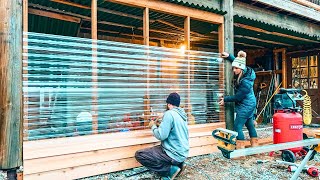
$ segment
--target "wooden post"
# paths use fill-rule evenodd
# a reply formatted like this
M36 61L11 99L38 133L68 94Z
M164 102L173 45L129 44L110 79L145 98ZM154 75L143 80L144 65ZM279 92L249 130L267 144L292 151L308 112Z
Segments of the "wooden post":
M186 16L184 20L184 43L186 51L185 56L186 54L186 59L188 63L188 68L187 85L187 91L186 108L186 112L188 116L188 121L189 119L190 124L195 124L195 119L191 112L192 112L191 97L191 91L190 93L191 85L191 64L188 50L190 50L190 29L190 16Z
M282 54L282 82L283 88L287 88L287 65L286 61L287 63L286 58L286 49L283 49Z
M233 10L234 12L233 5L233 0L223 0L222 3L222 10L227 12L227 13L224 17L224 31L223 33L219 31L219 43L219 51L221 52L225 51L231 54L234 54L234 27ZM225 77L225 95L233 95L234 93L232 86L232 84L233 72L231 71L232 67L230 62L229 61L225 61L224 73ZM230 130L233 130L234 118L234 104L232 103L226 103L225 106L225 114L226 128ZM223 43L224 40L225 44L220 46L220 43ZM220 34L224 34L223 38L221 37L222 35Z
M27 102L29 101L27 92L26 94L22 94L23 98L23 107L24 110L22 111L23 113L23 130L24 128L23 140L28 140L28 104ZM25 33L23 36L24 39L28 39L28 0L23 0L23 32ZM23 47L24 45L23 52L23 53L27 54L28 52L28 41L26 40L27 41L23 41ZM23 67L27 68L28 66L28 56L23 56L23 61L26 61L23 63ZM23 87L27 88L28 86L28 77L24 77L23 80L26 83L23 83ZM28 70L23 70L23 74L28 74ZM24 126L25 125L27 126Z
M92 81L93 85L92 86L93 91L92 98L92 128L93 134L99 133L98 132L98 91L97 93L98 84L97 63L97 0L92 0L91 9L91 25L92 45Z
M22 60L22 0L0 0L0 12L2 12L1 16L0 27L1 36L0 41L0 55L0 99L0 169L12 170L22 165Z
M147 66L147 71L146 75L147 75L146 93L144 97L144 122L144 126L146 126L148 125L148 121L150 118L151 113L150 98L150 88L149 90L150 82L150 64L149 66L150 61L148 57L149 57L149 50L150 49L146 48ZM149 9L147 6L145 9L144 7L143 22L143 33L144 45L149 46L149 22L150 24L149 17Z
M144 10L143 19L143 31L144 45L150 46L149 45L149 8L145 8Z
M286 49L284 48L280 48L282 49L275 49L273 50L274 56L274 71L276 78L275 83L275 87L277 87L281 82L278 80L280 80L280 76L282 77L282 86L283 88L287 88L287 72L286 55ZM280 55L279 57L280 53L281 53L281 63L280 61L279 63ZM281 64L282 68L280 69L280 62Z
M97 0L92 0L91 9L91 27L92 25L91 30L92 38L93 40L97 40Z

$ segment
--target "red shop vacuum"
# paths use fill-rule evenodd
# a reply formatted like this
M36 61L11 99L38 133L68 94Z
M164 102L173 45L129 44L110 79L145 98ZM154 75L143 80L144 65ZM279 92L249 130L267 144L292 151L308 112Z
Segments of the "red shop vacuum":
M301 113L301 107L297 106L297 100L303 100L303 96L300 94L301 90L299 89L285 89L281 88L279 93L275 96L274 101L274 105L273 126L273 143L276 144L303 140L303 119ZM295 162L297 157L304 157L309 150L307 147L298 147L289 149L282 150L281 156L283 161L291 162Z

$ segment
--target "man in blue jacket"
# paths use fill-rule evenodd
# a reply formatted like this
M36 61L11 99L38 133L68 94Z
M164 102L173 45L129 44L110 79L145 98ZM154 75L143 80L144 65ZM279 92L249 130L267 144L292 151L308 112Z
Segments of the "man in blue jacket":
M157 139L161 141L161 145L149 148L138 150L135 155L136 160L144 166L150 170L157 173L165 179L173 179L177 176L181 174L185 167L184 162L189 154L189 139L187 115L183 109L179 107L180 103L180 98L179 94L175 93L171 93L167 98L166 102L167 104L167 110L164 114L162 121L158 128L156 124L153 120L149 124L153 134Z

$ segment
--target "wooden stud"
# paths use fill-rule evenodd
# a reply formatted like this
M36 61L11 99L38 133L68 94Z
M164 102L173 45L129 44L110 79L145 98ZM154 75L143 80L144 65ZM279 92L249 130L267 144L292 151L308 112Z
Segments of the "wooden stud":
M145 8L144 10L143 19L143 31L144 45L150 46L149 45L149 8Z
M92 0L91 9L91 28L92 38L93 40L97 40L97 28L98 30L97 25L97 0ZM80 21L79 22L80 24Z
M92 97L92 128L93 134L99 133L98 132L98 91L97 93L98 85L98 72L97 74L98 69L97 64L98 66L97 57L97 0L92 0L91 7L91 25L92 45L92 83L93 81L92 90L93 88Z
M288 85L287 78L287 66L286 53L286 49L283 49L282 56L282 82L283 82L282 84L283 88L287 88L287 83Z
M190 16L187 16L184 21L184 42L186 43L184 43L186 47L186 50L190 50L190 38L191 40L190 31L191 33L190 28Z
M27 54L28 52L28 29L28 0L23 0L23 38L26 40L23 40L23 53ZM23 140L27 140L28 138L28 103L27 103L29 100L27 92L25 92L22 94L23 98L23 121L23 128L24 132L23 136ZM26 68L28 67L28 56L23 56L22 59L26 62L21 62L23 63L23 67ZM28 87L28 77L23 77L23 82L24 80L23 87L26 88ZM28 70L23 70L23 74L28 74Z
M182 52L180 53L185 53L186 56L185 56L188 63L188 67L187 82L187 89L186 108L186 112L188 116L188 121L189 119L190 124L195 124L195 118L192 114L191 95L190 89L191 89L191 76L192 63L189 57L190 43L191 35L190 37L191 29L190 25L191 21L190 16L186 16L184 20L184 44L186 52Z
M23 131L22 94L22 61L21 63L22 55L22 32L23 34L22 23L22 1L16 1L0 0L0 10L1 14L0 29L1 35L0 42L1 46L0 51L1 56L0 57L0 169L12 169L20 167L22 164L22 142L23 140L22 135Z
M151 75L150 68L150 61L148 57L149 57L149 51L148 47L144 50L146 50L147 64L147 72L146 74L147 78L146 86L147 84L146 93L144 97L144 126L148 126L149 121L151 113L150 98L150 76ZM149 46L150 37L149 36L150 31L149 30L149 9L150 8L146 7L143 12L143 37L144 45Z

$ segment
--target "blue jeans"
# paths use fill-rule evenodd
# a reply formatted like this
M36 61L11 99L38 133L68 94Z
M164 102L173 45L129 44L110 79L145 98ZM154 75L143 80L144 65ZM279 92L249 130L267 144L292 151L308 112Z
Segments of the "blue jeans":
M244 134L243 131L243 126L245 125L247 128L248 129L250 138L254 138L257 137L257 133L254 124L254 117L246 118L247 117L242 117L237 114L234 123L234 131L238 132L237 140L245 140Z

